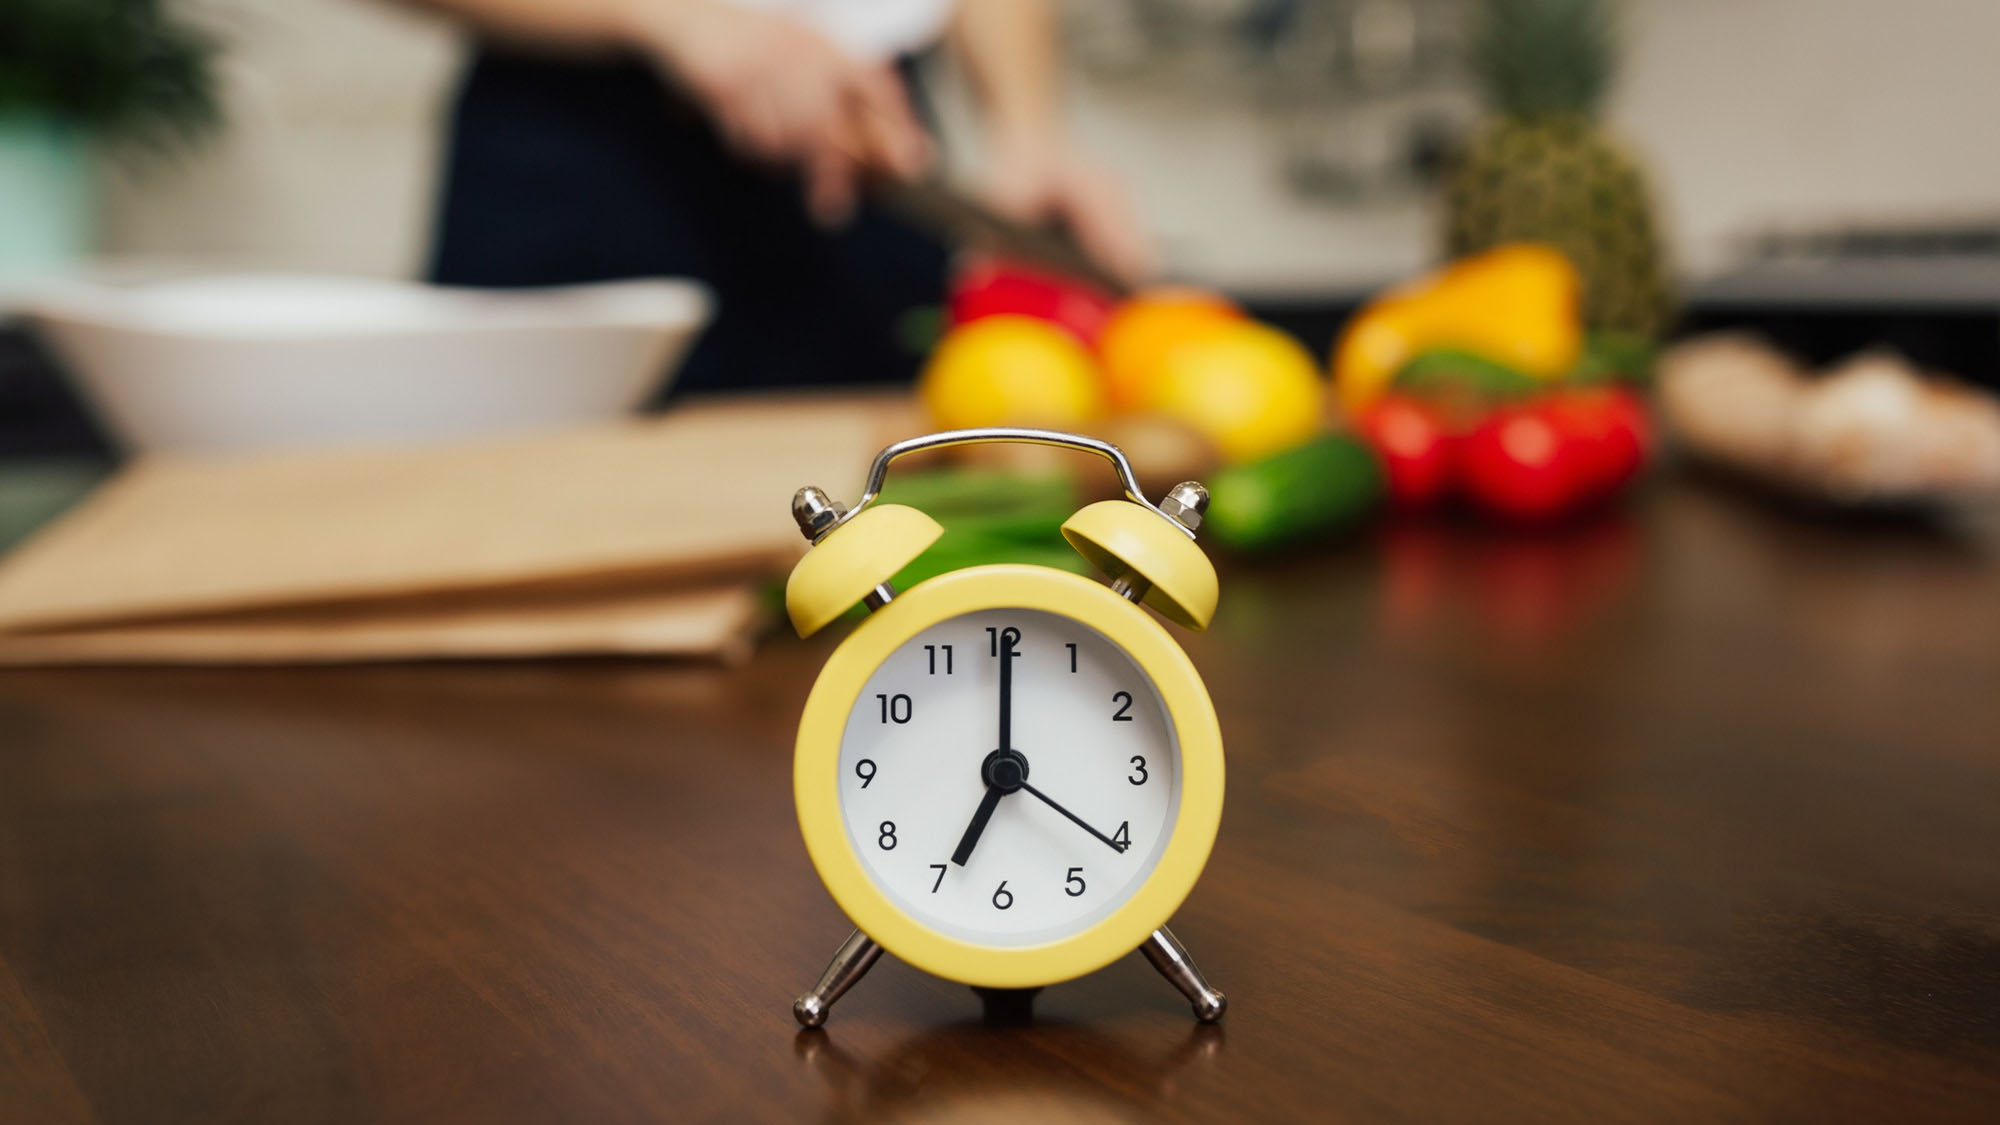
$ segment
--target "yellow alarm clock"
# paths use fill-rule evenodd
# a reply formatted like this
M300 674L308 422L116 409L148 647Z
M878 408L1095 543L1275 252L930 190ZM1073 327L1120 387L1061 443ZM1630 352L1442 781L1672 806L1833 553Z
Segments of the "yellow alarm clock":
M792 513L813 545L789 577L785 605L798 633L810 636L860 602L873 611L831 655L807 698L795 749L794 792L804 842L821 879L856 927L812 990L793 1004L797 1021L812 1028L885 950L930 973L985 989L1034 989L1087 974L1137 948L1188 997L1199 1019L1219 1020L1226 1005L1165 925L1193 887L1216 839L1223 801L1224 757L1218 721L1204 684L1187 655L1140 603L1184 628L1205 628L1218 600L1214 567L1193 540L1208 498L1200 484L1179 484L1157 505L1145 499L1129 461L1116 446L1090 437L1030 429L992 428L939 433L898 442L877 454L858 502L846 508L810 485L795 494ZM983 565L945 573L897 593L887 581L943 534L938 523L914 507L876 502L893 461L919 451L995 441L1057 446L1098 454L1116 467L1125 497L1086 505L1063 524L1063 535L1110 583L1038 565Z

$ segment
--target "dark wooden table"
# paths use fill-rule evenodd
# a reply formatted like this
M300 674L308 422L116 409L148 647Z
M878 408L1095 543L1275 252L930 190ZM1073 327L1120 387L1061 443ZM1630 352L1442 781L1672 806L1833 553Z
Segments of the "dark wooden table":
M2000 1116L2000 538L1946 526L1820 526L1680 485L1590 528L1521 541L1463 528L1391 528L1363 543L1231 572L1217 628L1189 643L1224 716L1232 774L1220 845L1175 927L1234 1005L1222 1027L1205 1029L1137 956L1041 995L1033 1026L991 1026L970 992L885 960L815 1033L796 1030L787 1006L849 930L808 866L790 810L789 738L808 683L830 644L777 638L740 670L616 663L266 672L19 672L0 677L0 1120L1004 1120L1985 1118Z

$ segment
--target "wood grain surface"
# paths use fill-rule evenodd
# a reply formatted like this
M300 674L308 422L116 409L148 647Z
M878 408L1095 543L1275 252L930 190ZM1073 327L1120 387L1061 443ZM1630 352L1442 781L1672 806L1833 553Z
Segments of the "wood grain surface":
M13 1121L829 1121L1985 1119L2000 1110L2000 538L1942 526L1821 526L1678 485L1601 524L1524 540L1453 526L1387 528L1356 544L1228 570L1217 628L1188 642L1224 717L1232 774L1220 845L1174 927L1233 1005L1223 1025L1205 1029L1138 956L1039 995L1032 1024L985 1019L973 994L885 959L817 1032L798 1032L787 1008L848 930L808 866L789 805L791 726L830 641L777 640L734 670L631 662L261 671L87 670L0 673L0 1120Z

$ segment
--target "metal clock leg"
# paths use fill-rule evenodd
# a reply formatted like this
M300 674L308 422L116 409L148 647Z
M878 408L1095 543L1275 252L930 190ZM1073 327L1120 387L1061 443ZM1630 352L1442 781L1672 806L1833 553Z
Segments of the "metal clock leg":
M1157 970L1173 984L1191 1003L1195 1016L1204 1023L1212 1023L1223 1017L1227 1004L1225 995L1209 985L1185 948L1169 929L1163 926L1153 932L1140 950Z
M812 989L799 997L792 1006L795 1017L802 1026L813 1028L822 1026L826 1020L830 1007L873 966L883 952L882 947L857 928L840 947Z

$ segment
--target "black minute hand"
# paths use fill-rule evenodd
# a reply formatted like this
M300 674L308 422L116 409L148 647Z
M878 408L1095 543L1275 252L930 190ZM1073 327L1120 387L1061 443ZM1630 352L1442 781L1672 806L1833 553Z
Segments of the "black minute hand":
M1065 817L1116 851L1122 854L1128 846L1113 840L1083 820L1035 787L1023 781L1021 787Z
M997 750L1004 751L1011 749L1011 721L1012 663L1016 653L1014 647L1022 636L1017 628L1007 627L998 634L999 656L1000 661L998 699L999 713Z

